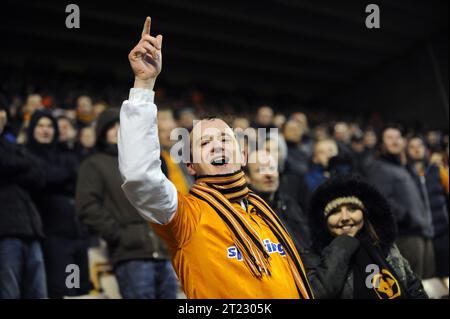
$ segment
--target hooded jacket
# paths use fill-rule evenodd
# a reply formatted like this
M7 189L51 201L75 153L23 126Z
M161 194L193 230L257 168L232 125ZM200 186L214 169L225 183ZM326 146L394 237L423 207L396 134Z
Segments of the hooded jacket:
M24 147L11 143L5 140L3 132L0 136L0 239L7 237L11 237L35 239L39 239L43 238L43 231L41 218L30 194L43 186L43 182L44 172L37 166L33 157L28 153Z
M349 196L354 196L360 199L366 208L364 215L365 224L369 221L380 240L379 245L386 259L387 263L391 266L406 289L407 298L428 298L420 281L414 274L405 258L401 255L394 242L396 238L397 230L392 211L388 202L378 190L358 177L352 176L332 178L320 186L313 195L311 199L309 214L310 227L315 230L313 237L313 250L316 257L316 267L320 267L318 256L322 255L322 259L326 256L326 260L329 267L327 274L339 274L319 277L315 275L315 280L319 282L317 294L325 298L353 299L353 291L352 257L358 248L358 239L347 236L339 236L335 238L330 234L327 225L327 220L324 214L324 210L327 204L334 199ZM341 245L339 249L332 251L333 245L343 238L351 239L347 244ZM348 257L342 265L342 253ZM338 264L333 260L339 260Z
M148 224L137 212L125 196L121 188L122 180L118 167L118 160L117 145L108 144L106 140L106 131L119 121L119 114L117 109L108 109L102 113L97 122L96 130L97 140L96 144L97 152L85 160L81 165L78 178L76 195L77 213L83 223L107 241L113 265L123 261L142 259L168 259L167 251L162 241L153 231Z
M48 111L38 111L33 114L27 130L27 149L34 155L41 170L45 172L44 180L44 187L33 194L33 198L41 215L43 222L45 234L68 238L79 238L82 234L81 226L75 213L75 187L78 165L77 157L72 153L64 151L57 147L58 139L58 127L55 119ZM34 136L34 131L40 119L47 118L52 122L54 133L52 142L48 144L39 143Z

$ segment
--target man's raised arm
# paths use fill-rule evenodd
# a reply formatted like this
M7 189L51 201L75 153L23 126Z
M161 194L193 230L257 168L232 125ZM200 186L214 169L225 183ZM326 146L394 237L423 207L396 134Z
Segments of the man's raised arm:
M150 29L151 19L147 16L140 41L129 55L129 61L135 75L134 87L130 91L129 99L123 102L120 113L120 127L118 139L119 161L119 167L124 183L122 187L127 197L136 209L147 219L155 223L162 224L168 223L175 214L177 207L177 190L161 171L160 150L156 118L157 108L154 102L154 95L153 88L157 77L161 70L162 64L162 55L161 51L162 41L162 35L155 37L150 36Z

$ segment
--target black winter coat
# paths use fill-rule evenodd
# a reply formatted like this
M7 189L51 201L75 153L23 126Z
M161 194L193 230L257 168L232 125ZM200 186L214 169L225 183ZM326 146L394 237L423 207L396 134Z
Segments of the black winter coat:
M36 164L34 160L26 151L22 146L17 145L6 142L0 135L0 238L9 237L13 237L39 239L43 237L43 231L41 218L32 200L30 193L35 191L43 186L43 180L44 174Z
M28 128L27 148L35 157L38 165L45 174L43 180L45 186L33 194L33 199L41 215L44 227L44 234L68 238L78 238L82 236L81 226L75 213L75 189L78 166L79 164L76 155L67 151L64 151L57 147L58 133L56 120L48 113L44 111L34 113ZM48 117L52 122L54 127L54 133L53 142L49 144L41 144L36 141L34 137L33 131L39 120L44 117Z
M282 221L287 228L290 234L293 238L299 252L309 250L311 243L311 234L306 214L304 212L295 200L289 195L279 191L275 193L273 200L271 200L262 196Z

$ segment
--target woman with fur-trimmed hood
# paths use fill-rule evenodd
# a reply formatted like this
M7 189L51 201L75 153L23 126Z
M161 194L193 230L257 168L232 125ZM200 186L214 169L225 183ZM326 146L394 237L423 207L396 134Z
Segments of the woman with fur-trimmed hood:
M308 275L317 298L362 299L428 298L420 281L413 272L405 258L401 255L394 242L396 235L396 226L388 202L376 189L355 175L330 179L319 187L312 196L310 204L310 221L313 232L314 254L316 258L316 267L310 263ZM342 255L352 256L346 259L346 265L342 264ZM338 250L335 246L337 242L341 243ZM334 263L333 260L341 260L341 263Z

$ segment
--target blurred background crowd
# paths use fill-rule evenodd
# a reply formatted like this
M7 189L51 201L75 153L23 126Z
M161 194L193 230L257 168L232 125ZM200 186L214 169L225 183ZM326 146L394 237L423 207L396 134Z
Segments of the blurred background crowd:
M120 188L122 182L117 165L117 130L119 126L119 100L127 97L119 95L114 103L119 87L101 92L94 92L85 87L55 91L51 89L65 86L63 82L33 85L31 81L25 85L11 89L9 80L5 85L0 103L0 202L0 263L15 264L17 275L30 289L15 286L8 274L0 273L1 297L42 297L61 298L65 296L84 295L101 290L96 278L98 271L88 260L88 249L100 246L100 239L108 247L104 265L116 277L121 297L140 298L176 298L178 286L164 246L125 198ZM305 250L311 245L310 235L314 230L308 227L308 200L315 189L330 177L358 173L378 188L389 200L396 217L399 234L397 244L419 278L448 277L449 243L448 201L449 183L448 167L449 149L448 131L407 126L387 120L376 114L366 117L356 114L335 114L293 106L289 112L277 112L277 105L249 105L233 108L233 101L217 100L198 89L171 96L163 85L156 90L156 102L159 107L158 120L162 168L180 192L187 193L193 182L182 163L177 163L170 157L170 148L177 140L170 140L170 134L177 126L191 130L194 120L212 115L225 119L232 128L255 129L254 134L238 135L248 157L262 149L277 156L278 173L260 171L258 162L247 165L246 174L252 188L279 210ZM66 266L74 263L80 267L79 289L68 288ZM268 132L277 127L276 136L268 134L264 141L254 144L249 141L258 138L256 130L262 128Z

